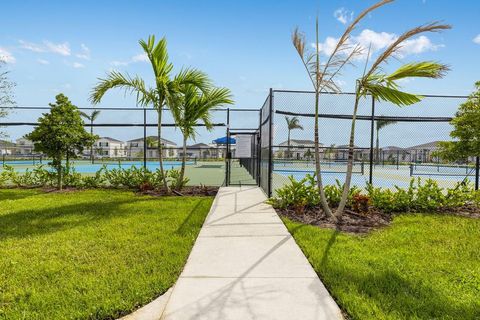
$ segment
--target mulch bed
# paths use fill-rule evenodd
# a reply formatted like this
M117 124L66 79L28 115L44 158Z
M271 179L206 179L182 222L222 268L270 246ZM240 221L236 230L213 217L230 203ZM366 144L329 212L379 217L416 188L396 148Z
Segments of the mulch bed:
M370 232L372 230L381 228L387 226L391 221L391 216L378 211L372 211L362 214L346 209L343 215L336 222L330 217L328 217L320 207L314 207L312 208L308 208L302 213L298 213L290 209L276 209L279 214L295 221L320 227L334 229L345 232L361 234Z
M332 218L327 216L321 207L315 207L311 208L306 208L301 214L292 209L276 209L277 213L290 219L301 223L308 224L324 228L337 229L335 230L357 234L364 234L377 229L387 226L391 223L394 214L387 214L381 211L370 208L368 212L362 213L358 213L351 210L345 209L344 214L335 222ZM446 215L452 215L480 219L480 208L472 205L467 205L462 207L452 208L441 208L435 213Z
M170 194L166 194L165 190L148 190L139 192L139 194L149 195L154 196L215 196L219 189L219 187L203 186L186 186L181 191L177 191L173 190Z

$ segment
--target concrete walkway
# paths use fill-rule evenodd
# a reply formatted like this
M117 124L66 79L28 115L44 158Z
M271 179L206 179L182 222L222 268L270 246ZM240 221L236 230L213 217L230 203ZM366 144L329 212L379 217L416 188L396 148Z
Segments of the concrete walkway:
M184 270L174 287L161 319L175 320L192 319L244 320L249 319L342 319L340 310L327 291L272 207L264 203L266 197L260 189L255 187L226 187L221 188L190 255Z

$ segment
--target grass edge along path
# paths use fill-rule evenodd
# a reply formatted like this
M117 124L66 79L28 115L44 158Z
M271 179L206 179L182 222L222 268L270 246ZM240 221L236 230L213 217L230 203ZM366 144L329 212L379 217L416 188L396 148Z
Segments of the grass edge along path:
M344 312L352 319L480 319L480 220L439 214L406 214L397 216L389 227L375 231L367 235L354 235L295 222L283 217L283 221L327 288Z
M181 272L200 229L213 201L212 197L162 197L140 196L128 191L106 190L92 190L56 193L44 193L39 190L3 189L0 193L0 319L113 319L129 313L146 304L163 293L174 284Z

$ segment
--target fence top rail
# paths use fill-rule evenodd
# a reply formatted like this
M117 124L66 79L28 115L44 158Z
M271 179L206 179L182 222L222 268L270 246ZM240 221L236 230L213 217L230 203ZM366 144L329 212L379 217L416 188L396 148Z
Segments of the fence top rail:
M469 97L466 95L446 95L426 94L421 94L419 95L423 97L436 98L463 98L465 99ZM302 90L295 90L273 89L273 93L293 93L310 94L314 94L315 92L316 91ZM321 92L321 94L334 95L355 95L355 93L353 92L332 92L324 91L326 92Z
M152 111L157 109L153 108L132 107L78 107L78 109L83 110L104 110L127 111L142 111L147 110ZM49 110L51 106L12 106L10 107L1 107L0 109L11 109L16 110L14 109L25 110ZM219 111L224 112L228 111L235 112L259 112L261 109L249 108L215 108L211 111ZM168 108L163 108L163 111L168 111Z
M388 120L400 122L450 122L452 119L452 117L419 117L397 116L375 116L373 117L369 115L359 115L355 117L358 120L367 120L371 121L372 119L376 121L379 120ZM277 114L294 116L305 117L315 117L315 114L311 113L303 113L284 111L276 110L275 113ZM344 119L352 119L353 117L352 115L342 114L322 114L324 113L318 115L319 118Z
M155 123L97 123L84 123L83 127L145 127L156 127L159 125ZM0 126L6 126L4 127L13 126L36 126L40 124L36 122L0 122ZM173 123L165 123L160 126L165 127L178 127L178 125ZM226 123L215 123L211 125L214 127L226 127ZM195 124L194 127L205 127L205 124Z

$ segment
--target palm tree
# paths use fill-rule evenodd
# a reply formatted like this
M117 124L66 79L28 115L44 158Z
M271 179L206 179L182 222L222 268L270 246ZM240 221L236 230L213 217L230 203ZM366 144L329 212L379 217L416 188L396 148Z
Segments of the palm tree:
M315 93L314 142L315 168L315 173L317 180L317 186L319 190L322 207L328 217L336 219L329 207L324 191L321 173L319 139L319 125L318 121L319 111L319 98L321 93L326 89L335 92L340 92L340 88L335 83L335 78L342 70L346 65L351 64L353 58L359 55L362 50L360 45L356 45L352 46L350 43L351 33L355 30L358 23L370 13L376 9L388 3L393 2L393 0L382 0L362 12L346 29L343 34L339 39L333 51L330 55L325 63L321 65L320 60L318 18L316 20L315 35L316 33L315 52L311 53L307 50L305 36L304 34L295 29L292 35L292 42L299 56L313 86Z
M301 125L299 120L298 117L295 116L291 118L287 116L285 116L285 119L287 123L288 132L287 149L287 157L289 158L291 157L290 146L291 138L290 140L291 130L298 129L303 130L303 126Z
M182 86L188 85L192 85L204 91L210 87L210 83L206 75L201 71L194 69L183 69L173 77L172 73L173 65L169 61L167 49L167 42L164 37L156 43L153 35L148 37L148 41L140 40L139 42L151 65L153 73L155 86L151 88L147 88L144 80L138 76L132 77L127 74L123 74L117 71L110 72L105 79L99 79L99 83L92 89L91 100L95 104L100 102L106 92L111 89L116 88L124 89L128 93L136 94L137 103L141 106L153 105L158 115L157 122L158 138L157 136L158 148L158 158L161 174L163 178L163 186L167 193L170 192L163 166L162 124L162 120L163 110L170 107L180 99L180 90Z
M99 115L101 111L99 110L95 110L90 114L88 114L82 111L80 111L80 115L86 119L90 121L90 134L93 135L93 126L94 122L97 118ZM94 159L93 144L90 148L90 154L91 162L92 164L94 163Z
M356 118L360 99L368 95L372 95L372 99L387 101L399 106L405 106L420 102L423 97L413 94L401 91L397 81L403 79L419 77L436 79L442 77L448 70L447 66L439 63L428 61L404 64L391 74L387 74L381 73L380 67L384 64L400 50L405 41L419 34L427 32L439 32L451 28L451 26L439 24L435 22L411 29L403 34L380 54L369 70L365 69L363 76L357 80L355 95L355 101L352 119L349 145L347 169L345 182L341 200L338 208L335 213L336 218L342 216L347 200L351 182L353 162L355 131Z
M172 108L172 112L176 123L183 135L183 151L181 168L180 173L180 177L177 182L177 189L181 188L185 173L186 155L186 148L187 140L191 139L195 140L196 136L196 127L201 121L209 131L214 127L211 120L211 109L224 105L233 103L232 97L229 89L225 88L212 88L203 92L193 85L187 85L182 87L181 91L183 95L181 101Z
M376 123L376 161L378 164L380 157L379 137L379 131L387 126L397 123L397 121L391 120L377 120Z

